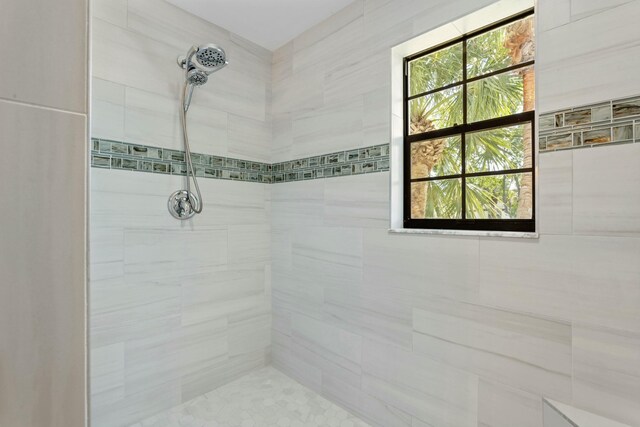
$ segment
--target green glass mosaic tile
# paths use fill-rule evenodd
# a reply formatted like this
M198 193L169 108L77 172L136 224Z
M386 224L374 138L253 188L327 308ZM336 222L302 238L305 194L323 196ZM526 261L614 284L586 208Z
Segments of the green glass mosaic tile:
M574 108L566 110L541 114L539 118L539 149L541 153L559 150L581 148L632 142L640 142L640 96L631 98L619 99Z
M195 175L199 177L263 183L278 183L381 172L389 170L389 144L368 147L272 164L197 153L192 153L192 159ZM92 166L98 168L106 168L144 172L185 176L187 168L183 151L165 149L137 144L99 139L92 139Z

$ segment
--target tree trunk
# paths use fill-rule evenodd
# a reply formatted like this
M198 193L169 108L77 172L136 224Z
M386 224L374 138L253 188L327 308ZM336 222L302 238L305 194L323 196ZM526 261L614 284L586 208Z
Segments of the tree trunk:
M429 177L433 168L441 158L443 152L445 147L445 139L431 140L412 144L411 149L411 178L418 178ZM411 218L426 218L426 212L428 189L428 182L411 183ZM432 122L424 116L412 117L411 130L411 134L427 132L434 129Z
M525 174L522 178L517 214L517 219L529 219L532 217L533 203L533 178L532 174ZM535 105L535 74L533 69L527 69L522 73L523 79L524 105L524 111L530 111L534 109ZM524 148L524 167L527 168L531 167L533 163L533 143L532 138L531 125L527 124L524 128L523 142Z
M530 61L534 59L535 53L533 18L528 18L517 22L508 27L505 43L505 46L510 49L510 55L514 64ZM532 217L533 203L533 181L531 173L523 176L520 188L519 200L516 217L519 219L528 219ZM535 107L535 73L533 69L528 68L521 71L521 75L523 79L523 111L532 111ZM524 168L531 167L533 163L533 147L531 131L531 125L526 125L524 129L525 133L523 137L524 151Z

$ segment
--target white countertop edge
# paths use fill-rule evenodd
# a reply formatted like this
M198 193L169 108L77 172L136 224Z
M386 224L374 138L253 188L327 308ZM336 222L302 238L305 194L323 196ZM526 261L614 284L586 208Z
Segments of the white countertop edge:
M411 234L434 235L441 235L483 237L521 238L526 239L539 239L539 233L535 232L512 232L490 231L458 230L448 230L426 229L410 229L402 228L404 229L391 228L387 230L391 234Z
M574 425L580 427L632 427L589 412L547 398L543 398L545 403Z

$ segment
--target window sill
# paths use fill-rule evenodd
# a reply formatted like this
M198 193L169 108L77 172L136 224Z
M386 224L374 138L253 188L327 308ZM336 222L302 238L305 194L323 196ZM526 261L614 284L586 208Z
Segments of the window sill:
M494 231L455 230L423 229L418 229L392 228L387 231L391 234L412 234L435 235L467 236L486 237L516 238L531 239L539 239L539 233L535 232L516 232Z

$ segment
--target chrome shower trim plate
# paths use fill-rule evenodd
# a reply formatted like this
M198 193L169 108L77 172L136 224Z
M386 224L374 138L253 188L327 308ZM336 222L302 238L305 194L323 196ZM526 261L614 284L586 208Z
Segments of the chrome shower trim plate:
M197 208L200 202L194 194L189 195L189 193L185 190L179 190L171 194L168 201L168 210L173 217L180 220L187 220L196 215L192 202L193 201Z

